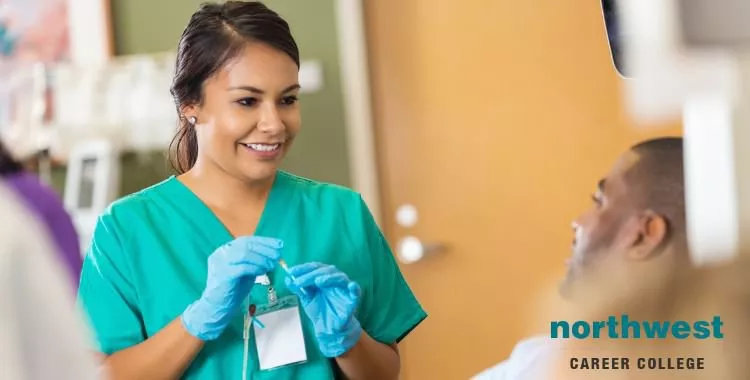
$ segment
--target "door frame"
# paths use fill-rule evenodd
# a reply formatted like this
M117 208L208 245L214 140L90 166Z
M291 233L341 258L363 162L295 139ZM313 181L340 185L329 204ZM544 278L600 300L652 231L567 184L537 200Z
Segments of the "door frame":
M367 40L363 4L363 0L335 0L335 5L340 67L349 161L349 171L353 189L361 194L379 226L383 228L382 221L381 198L374 132L374 122L371 97L370 78L367 50Z

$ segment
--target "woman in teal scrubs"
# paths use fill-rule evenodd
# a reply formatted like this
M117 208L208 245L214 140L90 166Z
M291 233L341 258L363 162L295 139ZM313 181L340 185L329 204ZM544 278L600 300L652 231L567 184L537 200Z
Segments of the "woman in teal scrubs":
M171 151L178 175L113 203L100 217L83 268L79 296L110 374L115 378L260 379L328 379L343 376L352 379L397 379L401 365L396 344L427 316L403 278L387 244L360 195L343 187L311 181L279 170L279 165L300 129L300 111L297 103L299 54L286 22L259 2L231 2L203 5L192 17L179 42L172 92L182 121ZM288 271L279 264L281 259L289 266Z

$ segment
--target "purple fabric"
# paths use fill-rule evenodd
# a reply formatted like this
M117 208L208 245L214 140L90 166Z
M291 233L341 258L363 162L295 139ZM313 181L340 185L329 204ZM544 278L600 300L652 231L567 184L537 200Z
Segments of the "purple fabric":
M64 208L59 196L55 191L44 184L33 174L22 172L15 174L7 175L4 179L6 184L15 192L46 226L54 241L57 246L60 257L70 275L77 290L82 264L82 260L78 236L71 218Z

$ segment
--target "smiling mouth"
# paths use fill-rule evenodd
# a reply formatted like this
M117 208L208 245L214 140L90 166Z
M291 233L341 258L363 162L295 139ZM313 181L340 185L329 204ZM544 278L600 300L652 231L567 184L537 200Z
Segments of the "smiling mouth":
M281 146L281 143L272 144L256 143L249 143L247 144L243 143L240 145L242 145L252 150L259 152L265 152L265 153L277 151Z

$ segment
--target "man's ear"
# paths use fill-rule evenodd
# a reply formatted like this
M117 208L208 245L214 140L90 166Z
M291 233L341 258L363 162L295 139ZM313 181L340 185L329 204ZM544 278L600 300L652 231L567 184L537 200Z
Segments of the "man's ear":
M663 216L656 213L651 210L647 210L639 214L632 225L634 237L632 246L628 251L628 258L635 260L643 260L648 259L657 254L663 243L667 240L668 230L668 222Z

